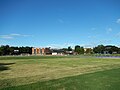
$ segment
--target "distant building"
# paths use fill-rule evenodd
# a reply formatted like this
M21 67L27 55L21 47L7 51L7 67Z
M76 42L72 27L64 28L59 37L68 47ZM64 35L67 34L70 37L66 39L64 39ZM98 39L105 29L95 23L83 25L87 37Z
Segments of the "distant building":
M51 55L52 53L50 49L51 48L32 48L32 55Z
M51 52L50 46L49 48L45 48L44 52L46 56L47 55L52 55L52 50Z
M17 49L13 51L14 55L19 55L19 50Z
M64 51L65 50L57 49L51 49L52 53L52 55L60 55L61 56L65 54Z
M44 55L45 53L45 49L43 48L32 48L32 55Z
M52 52L52 55L58 55L58 53L56 52Z
M59 56L64 55L73 55L74 53L74 51L65 51L60 49L56 49L44 48L32 48L32 55L61 55Z
M109 52L107 51L103 51L103 54L109 54Z
M66 51L65 54L70 55L74 55L74 51Z

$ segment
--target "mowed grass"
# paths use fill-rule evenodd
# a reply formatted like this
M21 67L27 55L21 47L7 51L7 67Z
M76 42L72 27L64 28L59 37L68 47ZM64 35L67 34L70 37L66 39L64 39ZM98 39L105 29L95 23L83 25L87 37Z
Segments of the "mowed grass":
M93 73L80 75L77 76L67 77L59 79L46 81L42 82L38 82L26 85L16 86L14 86L9 88L5 88L2 90L120 90L120 67L119 69L115 69L103 71L101 71Z
M120 79L119 74L120 76L120 59L107 59L91 57L73 56L31 56L27 57L0 57L0 63L5 64L5 66L9 68L8 70L4 70L0 71L0 88L2 89L6 88L7 90L11 89L9 90L23 90L21 89L28 90L50 90L48 89L54 90L58 89L59 90L77 90L81 88L83 89L81 90L118 90L120 89L116 89L119 85ZM8 64L7 66L7 63L11 63L13 64Z

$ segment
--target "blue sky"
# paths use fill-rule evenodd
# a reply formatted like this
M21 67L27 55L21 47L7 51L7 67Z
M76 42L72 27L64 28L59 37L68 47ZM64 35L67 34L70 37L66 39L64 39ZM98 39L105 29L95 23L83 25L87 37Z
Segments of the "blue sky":
M120 46L120 0L0 0L0 45L5 45L7 44L11 46L26 46L41 47L45 47L49 46L55 48L59 48L71 46L74 47L74 45L78 45L86 47L93 47L99 44Z

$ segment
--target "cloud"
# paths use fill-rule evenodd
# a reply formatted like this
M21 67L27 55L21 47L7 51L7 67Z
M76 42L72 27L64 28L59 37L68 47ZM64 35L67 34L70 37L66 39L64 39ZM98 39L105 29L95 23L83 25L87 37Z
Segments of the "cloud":
M28 35L18 34L14 33L14 34L2 35L0 35L0 38L5 39L13 39L17 37L25 37L30 36L32 35Z
M116 23L120 24L120 18L118 19L117 19Z
M0 35L0 38L5 39L13 39L13 37L8 35Z
M106 30L107 34L108 34L114 30L111 28L109 28Z
M19 34L9 34L12 36L22 36Z

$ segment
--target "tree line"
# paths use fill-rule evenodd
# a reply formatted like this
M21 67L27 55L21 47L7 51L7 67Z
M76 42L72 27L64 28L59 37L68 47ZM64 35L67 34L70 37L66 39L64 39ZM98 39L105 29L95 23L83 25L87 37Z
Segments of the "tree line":
M120 54L120 48L119 48L116 46L109 45L105 46L103 45L99 45L93 48L94 49L90 48L85 48L78 45L77 44L74 48L74 49L69 46L68 48L63 48L59 50L66 51L73 51L76 55L83 54ZM0 47L0 53L1 57L3 55L13 55L28 54L32 54L32 47L27 46L25 47L21 46L23 47L15 47L7 45L3 45L1 46Z
M106 46L102 45L98 45L98 46L93 48L93 52L99 54L120 54L120 48L119 48L116 46L108 45Z
M4 45L0 46L0 55L14 55L27 54L32 54L32 47L27 47L29 46L23 47L24 46L20 47L15 47L7 45Z
M120 54L120 48L119 48L116 46L109 45L103 46L105 45L99 45L95 47L92 48L94 49L90 48L85 48L78 45L76 45L73 50L71 47L65 48L63 49L69 51L73 51L77 54L79 55L80 54Z

